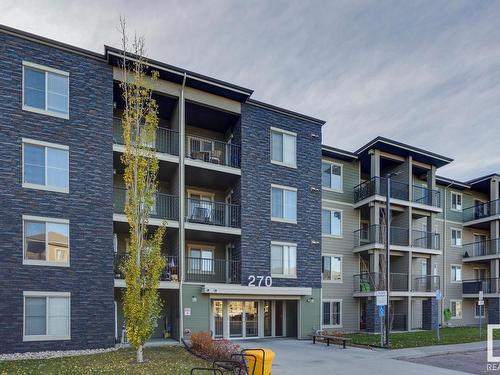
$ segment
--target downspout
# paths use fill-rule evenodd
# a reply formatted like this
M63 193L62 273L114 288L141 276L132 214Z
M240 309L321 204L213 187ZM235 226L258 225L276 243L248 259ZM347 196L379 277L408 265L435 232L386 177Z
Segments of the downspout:
M183 289L184 273L185 269L184 265L185 255L185 233L184 229L185 219L185 166L184 162L185 154L185 103L184 92L186 80L186 72L184 75L179 98L179 267L180 273L179 296L179 342L184 335L183 308Z
M446 248L446 240L447 208L447 189L454 183L450 183L444 188L443 211L443 269L443 289L440 310L440 318L441 324L443 321L443 313L445 300L447 297L447 276L446 253L447 255Z

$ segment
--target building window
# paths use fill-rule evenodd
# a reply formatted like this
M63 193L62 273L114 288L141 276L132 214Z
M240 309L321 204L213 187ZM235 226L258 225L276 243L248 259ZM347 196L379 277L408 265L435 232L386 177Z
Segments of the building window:
M24 246L24 251L23 264L61 266L69 266L69 220L44 218L28 216L23 216Z
M335 256L322 256L322 277L323 281L342 282L342 256Z
M485 318L484 302L483 300L483 305L479 305L479 301L475 301L474 308L474 314L475 318Z
M42 292L24 292L24 330L23 341L65 340L70 340L70 293Z
M296 223L297 217L297 189L282 186L272 185L271 192L272 199L271 216L272 220L279 221L283 221Z
M322 209L322 234L329 236L342 237L342 211L333 209Z
M322 162L322 184L323 188L325 188L340 192L342 192L343 188L343 174L342 172L343 168L341 164L339 164L328 162Z
M189 265L189 272L206 272L210 273L214 272L214 266L213 268L214 258L214 248L189 247L189 258L190 256Z
M462 194L454 192L451 192L451 210L456 211L461 211L462 209Z
M462 246L462 230L453 228L451 230L451 245L454 246L458 247Z
M322 307L322 326L330 328L337 327L342 327L342 300L323 300Z
M271 128L271 162L273 163L296 168L296 139L297 137L295 133L289 132L281 129Z
M22 139L23 167L23 187L47 190L61 192L69 192L69 148L66 146L32 140Z
M455 282L458 283L462 281L462 266L460 265L451 265L451 282Z
M461 319L462 317L462 301L460 300L451 300L450 303L450 307L452 315L452 319Z
M39 113L65 118L69 118L69 73L27 62L23 62L23 109Z
M296 252L297 248L295 244L272 242L271 245L271 275L274 277L296 277Z

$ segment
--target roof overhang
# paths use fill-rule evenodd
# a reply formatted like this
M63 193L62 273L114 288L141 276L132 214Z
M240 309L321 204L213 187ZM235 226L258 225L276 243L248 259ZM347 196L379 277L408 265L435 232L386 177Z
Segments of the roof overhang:
M240 285L224 284L206 284L202 286L202 292L205 294L237 295L274 296L308 296L312 295L312 288L302 287L260 287Z
M448 186L460 189L463 189L470 188L470 185L466 183L455 180L445 177L436 175L436 183L443 186Z
M467 181L467 185L468 184L474 189L487 192L490 190L490 184L492 179L497 179L495 180L500 181L500 175L496 173L495 173L480 177Z
M342 160L351 161L351 162L357 160L358 158L356 154L349 151L343 150L336 148L330 146L322 145L322 155L324 156Z

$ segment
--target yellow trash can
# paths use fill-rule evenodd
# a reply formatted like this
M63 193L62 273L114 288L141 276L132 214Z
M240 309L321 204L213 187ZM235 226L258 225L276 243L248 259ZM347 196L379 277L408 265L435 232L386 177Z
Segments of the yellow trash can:
M247 359L247 363L250 375L271 375L272 369L272 364L275 354L272 350L268 349L248 349L243 351L243 353Z

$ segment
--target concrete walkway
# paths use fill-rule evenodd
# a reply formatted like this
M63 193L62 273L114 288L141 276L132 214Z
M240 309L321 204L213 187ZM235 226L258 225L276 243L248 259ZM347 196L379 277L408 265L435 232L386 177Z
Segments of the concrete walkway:
M243 348L261 347L273 350L277 355L273 367L273 375L298 374L314 375L333 374L356 375L374 375L378 374L389 375L421 375L427 373L439 375L469 373L437 367L431 367L423 363L408 362L407 358L423 357L451 353L484 350L486 342L441 346L437 346L408 349L391 350L379 349L374 350L348 347L344 349L337 345L327 346L321 343L313 345L311 341L302 341L291 339L261 339L263 340L242 341L236 342ZM496 342L500 347L500 341Z

